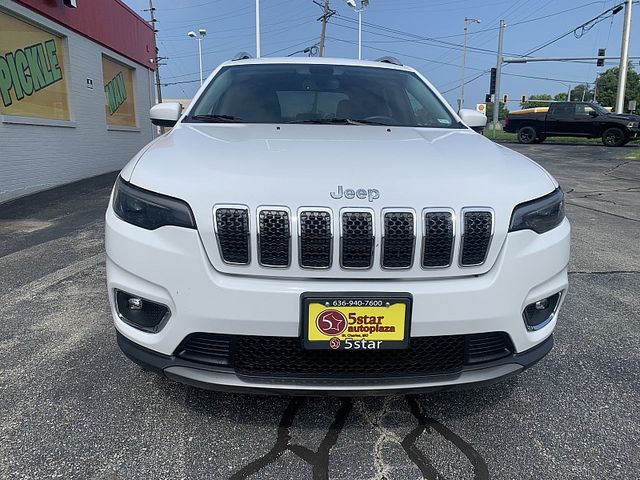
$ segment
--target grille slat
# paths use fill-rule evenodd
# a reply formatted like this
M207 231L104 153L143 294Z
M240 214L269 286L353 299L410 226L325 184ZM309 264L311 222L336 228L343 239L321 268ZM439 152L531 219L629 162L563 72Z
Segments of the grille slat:
M385 268L410 268L413 262L413 255L415 240L415 218L413 212L385 212L383 218L384 228L382 252L382 266Z
M424 216L424 235L422 265L425 268L440 268L449 266L451 264L454 242L454 233L453 214L450 212L426 212Z
M249 213L247 208L224 208L223 207L215 209L215 221L217 238L222 259L227 263L236 264L249 264L250 260L249 225Z
M299 220L299 239L300 243L299 258L301 267L306 268L330 268L332 261L332 245L333 241L332 226L332 220L330 212L322 210L310 210L308 211L301 211L298 216Z
M363 269L367 269L372 267L375 241L373 219L372 213L367 211L353 211L349 212L343 212L341 216L342 233L341 244L341 264L344 268Z
M287 210L273 209L261 209L258 213L258 252L260 265L274 267L287 267L290 263L290 241L291 237L290 230L289 214Z
M492 213L488 211L465 211L463 219L463 229L460 262L461 266L474 266L483 264L486 259L493 232L493 220Z

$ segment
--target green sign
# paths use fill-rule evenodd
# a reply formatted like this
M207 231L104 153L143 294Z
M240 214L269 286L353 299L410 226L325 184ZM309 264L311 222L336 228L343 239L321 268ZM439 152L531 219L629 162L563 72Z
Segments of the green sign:
M0 56L0 95L5 108L13 104L11 92L18 102L31 95L62 80L63 76L57 54L55 41L53 38L46 41L12 51Z
M107 104L110 115L113 115L118 109L127 99L127 93L123 73L121 71L105 85L105 92L107 99Z

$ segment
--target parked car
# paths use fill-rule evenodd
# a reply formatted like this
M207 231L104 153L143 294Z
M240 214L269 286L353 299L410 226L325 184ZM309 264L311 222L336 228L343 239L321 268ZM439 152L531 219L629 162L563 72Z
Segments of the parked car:
M555 102L550 104L548 108L540 108L532 112L527 110L510 112L505 118L504 131L516 133L519 142L524 144L539 143L551 136L601 138L604 145L611 147L616 147L624 145L633 139L640 137L640 116L631 114L613 114L597 103L591 102Z
M484 114L462 109L459 116L421 74L395 60L369 61L317 58L239 58L215 69L184 113L178 103L159 104L150 110L153 123L174 128L148 145L119 173L106 216L107 288L119 346L129 358L170 378L205 388L293 393L374 394L448 388L493 382L517 373L534 364L551 350L558 312L567 292L570 226L564 214L563 192L551 175L533 161L472 131L486 122Z

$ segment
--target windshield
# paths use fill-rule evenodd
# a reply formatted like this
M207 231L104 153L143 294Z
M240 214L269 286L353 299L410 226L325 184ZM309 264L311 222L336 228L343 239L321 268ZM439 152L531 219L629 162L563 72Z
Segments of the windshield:
M451 128L462 128L432 91L413 73L394 69L353 66L345 66L298 64L263 64L224 67L207 87L185 121L189 122L276 123L323 123L356 125L367 124L402 126Z
M592 103L588 105L594 109L598 114L603 115L609 114L610 112L604 108L604 107L597 103Z

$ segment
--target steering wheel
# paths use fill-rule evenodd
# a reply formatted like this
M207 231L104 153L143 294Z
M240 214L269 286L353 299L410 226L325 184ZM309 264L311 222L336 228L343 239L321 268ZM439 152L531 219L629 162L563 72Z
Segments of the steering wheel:
M397 125L398 121L395 119L389 116L381 115L373 115L375 116L370 116L362 119L366 121L377 122L384 124L391 125Z

